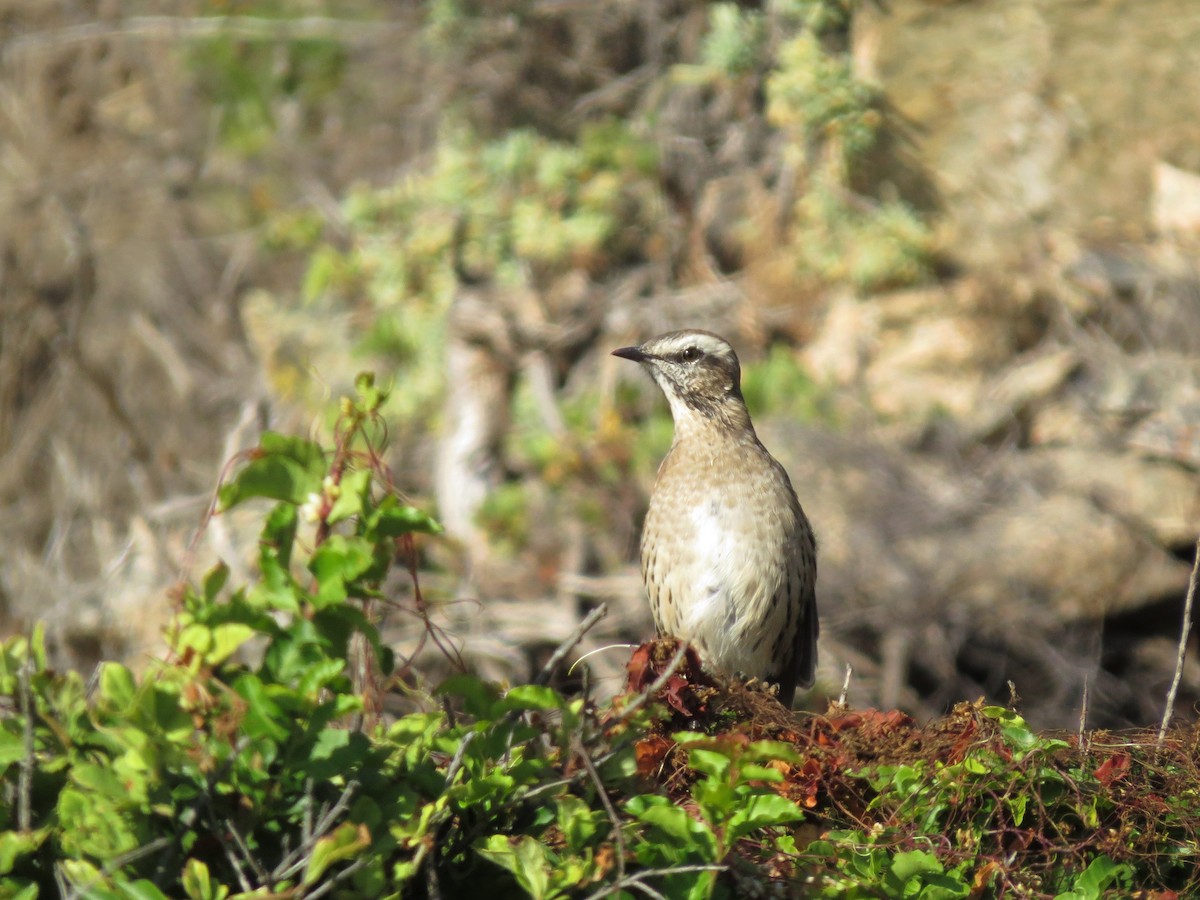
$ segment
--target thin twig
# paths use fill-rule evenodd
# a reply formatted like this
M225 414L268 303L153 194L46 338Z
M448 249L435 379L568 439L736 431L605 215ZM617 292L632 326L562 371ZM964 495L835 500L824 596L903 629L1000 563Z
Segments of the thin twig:
M612 833L617 849L616 862L618 877L618 881L624 881L626 872L625 868L626 848L621 821L614 807L596 768L581 740L576 740L574 749L579 756L585 769L592 780L600 800L612 824Z
M305 780L305 791L303 803L302 836L301 845L312 843L313 836L314 779L310 777Z
M602 603L589 612L588 614L563 642L559 645L533 681L534 684L543 685L547 683L560 663L579 643L590 629L602 618L607 615L608 607L606 603Z
M445 788L451 787L456 776L464 761L466 750L472 742L481 732L473 731L467 734L462 740L453 757L447 770L445 781Z
M1172 716L1177 695L1183 672L1188 639L1191 627L1194 597L1196 590L1198 574L1200 570L1200 539L1198 539L1195 549L1194 561L1189 580L1185 602L1175 670L1173 680L1167 696L1167 701L1157 740L1157 749L1161 749Z
M314 845L329 831L346 808L359 786L359 781L350 781L333 806L321 816L313 828L310 838L290 853L279 863L269 877L272 882L281 881L298 872L306 863L306 858Z
M576 783L585 772L577 772L572 775L564 778L542 784L518 794L517 798L520 802L528 804L533 800L542 795ZM593 761L597 766L602 765L617 755L619 751L614 750L600 756Z
M1086 751L1086 725L1089 703L1089 679L1085 673L1083 685L1081 707L1078 728L1078 744L1081 750Z
M20 667L19 676L20 704L23 722L23 756L21 761L19 777L18 810L19 829L23 832L28 832L32 829L31 816L31 795L35 756L34 735L30 683L33 649L31 640L28 655Z
M446 719L447 726L451 729L457 728L457 718L448 695L444 694L440 697L441 708Z
M848 700L848 695L853 669L852 665L847 664L843 684L837 703L839 707L846 708Z
M590 628L607 613L607 604L602 603L590 612L564 641L556 649L532 683L541 686L548 681L556 667L579 642ZM510 710L500 722L507 724L513 722L530 711L524 710ZM507 747L505 753L505 763L516 736L510 732L507 741Z
M304 894L305 900L315 900L331 891L338 883L351 876L368 862L368 857L364 856L359 858L336 875L324 882L321 886L309 893Z
M170 845L174 842L172 837L162 837L142 846L126 852L108 861L103 868L104 875L108 875L133 862L158 850ZM102 874L87 883L72 885L70 892L63 890L63 882L60 869L56 869L56 879L60 885L59 895L66 900L76 900L80 897L90 895L93 889L105 880Z
M225 818L222 823L226 831L232 835L235 844L243 859L253 871L261 885L267 882L267 874L264 868L254 856L244 838L231 819Z
M644 880L648 878L709 871L718 872L723 872L727 870L728 866L713 864L700 864L654 869L646 869L608 885L588 896L585 900L599 900L627 888L634 888L645 889L649 887L643 884ZM658 892L654 891L649 894L654 897Z
M441 900L440 883L435 858L431 856L428 861L425 867L426 881L426 891L428 900ZM420 870L420 861L421 851L424 851L428 844L423 844L421 850L418 854L414 864L414 871Z
M680 641L677 649L669 664L655 681L613 720L615 724L625 721L638 709L647 702L649 698L662 688L673 675L682 662L688 647L687 642Z

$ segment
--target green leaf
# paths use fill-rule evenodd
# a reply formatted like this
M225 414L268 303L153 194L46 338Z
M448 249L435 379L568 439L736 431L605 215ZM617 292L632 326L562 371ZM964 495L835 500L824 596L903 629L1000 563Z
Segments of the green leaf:
M1100 855L1093 859L1086 869L1078 876L1072 890L1057 895L1055 900L1100 900L1114 883L1120 879L1126 887L1134 871L1128 865L1116 863L1106 855Z
M328 659L317 659L307 663L297 684L297 692L307 698L315 700L320 692L337 680L346 668L346 660L329 657Z
M370 742L363 733L350 731L344 728L328 727L320 730L304 758L292 764L297 770L318 781L334 778L343 773L357 771L370 752Z
M136 900L169 900L152 881L140 879L134 882L118 884L119 896Z
M217 665L227 659L256 634L255 629L243 623L231 622L213 627L211 634L211 646L204 660L210 665Z
M18 860L35 852L39 849L52 829L48 827L28 832L10 831L0 832L0 875L6 875L10 873Z
M139 697L141 712L148 722L153 723L153 732L169 741L190 743L194 732L194 724L190 713L181 707L179 695L161 682L153 685L149 690L143 689Z
M595 812L580 798L570 794L565 794L555 799L556 809L556 820L569 848L578 852L593 839L597 830Z
M61 828L60 842L66 854L73 857L81 856L104 860L113 859L136 848L143 843L141 836L114 805L111 798L101 796L92 791L83 792L72 787L62 789L58 799L57 810Z
M743 763L739 768L737 782L741 784L752 782L781 783L785 780L783 773L777 769L772 767L750 763Z
M99 696L112 710L122 712L130 709L134 706L137 696L137 686L134 678L129 669L118 663L109 661L101 664L99 679Z
M557 709L562 703L562 697L553 688L536 685L518 685L510 689L503 698L503 707L507 710L544 710Z
M892 858L891 873L902 885L915 877L928 873L941 873L944 868L940 861L933 855L924 851L916 850L898 853Z
M922 900L952 900L967 897L972 889L957 872L945 873L943 864L930 852L915 850L898 853L891 857L889 866L884 875L884 886L889 896L918 897ZM881 848L872 854L872 863L876 863L884 852ZM868 867L873 871L876 866L872 865Z
M229 894L229 889L221 884L213 884L208 867L203 861L189 857L185 865L181 880L183 888L188 900L224 900Z
M269 518L276 520L277 529L266 527L260 546L259 560L260 580L251 587L246 597L247 601L253 608L280 612L295 613L300 612L302 591L298 588L288 568L297 522L295 507L280 504Z
M369 469L357 469L345 473L338 486L338 492L327 518L331 524L348 519L361 513L367 498L372 475Z
M1025 793L1020 793L1006 798L1006 804L1009 810L1013 825L1018 827L1023 823L1028 803L1029 795Z
M242 724L243 731L251 738L264 738L276 742L281 742L287 738L289 731L281 722L286 721L290 723L294 720L275 701L261 679L252 673L243 673L233 684L233 689L247 701L247 712Z
M487 838L477 850L483 857L512 873L521 887L535 900L540 900L548 896L550 871L546 847L532 837L525 835L511 839L504 835L497 834Z
M80 763L72 769L72 780L81 787L110 798L124 801L128 796L127 787L113 771L111 767L87 763Z
M203 593L205 601L210 605L214 603L228 580L229 567L222 562L214 566L205 577L203 585Z
M643 807L633 801L642 798L633 798L626 807L642 822L654 828L673 845L671 849L677 852L676 860L683 861L711 863L716 861L717 841L710 827L705 823L690 816L687 811L668 802L661 804L656 803Z
M398 499L389 495L382 501L369 518L368 529L371 536L384 537L396 537L412 533L440 534L443 530L442 526L427 513L413 506L401 505Z
M37 900L39 893L37 884L24 879L4 879L0 884L0 888L6 900Z
M805 817L802 809L793 801L774 793L764 793L744 797L741 803L728 822L729 839L739 838L757 829L799 821Z
M688 763L690 767L715 779L726 779L731 763L730 757L727 753L717 750L702 748L694 748L689 751L688 758Z
M35 670L42 671L47 670L47 658L45 644L45 623L39 620L34 623L30 637L29 650L31 654Z
M0 722L0 773L10 765L24 759L26 752L24 737L21 730L21 719L15 718Z
M763 762L783 761L793 764L800 764L804 763L804 758L792 745L782 741L760 740L752 743L745 747L742 754L742 759Z
M355 387L361 405L365 413L374 413L387 399L390 392L376 385L374 373L369 372L361 372L356 376Z
M63 859L60 864L60 871L67 884L74 888L78 895L91 897L93 888L103 883L105 879L100 869L88 861L80 859Z
M365 825L345 822L331 834L318 840L312 851L303 881L304 885L313 885L334 864L354 857L370 846L371 842L370 834Z
M267 516L261 535L260 544L265 549L269 547L272 551L272 558L286 571L291 563L291 554L295 541L299 520L299 513L296 507L288 504L278 504Z
M363 538L334 535L318 547L309 563L309 568L318 581L318 590L311 600L319 610L343 601L347 598L347 587L371 568L375 561L373 545Z
M1038 743L1038 737L1030 728L1025 720L1014 711L1003 707L989 706L982 709L983 715L996 721L1001 724L1001 732L1007 743L1014 749L1023 751L1031 748Z
M305 503L309 495L320 492L326 471L325 456L319 445L311 441L267 432L262 436L259 447L252 451L250 461L228 482L221 486L218 492L219 508L222 512L243 501L254 498L267 498L299 505Z
M499 699L499 693L495 685L483 681L476 676L463 674L450 676L438 686L436 693L462 698L466 712L475 717L484 717L490 714L493 706Z

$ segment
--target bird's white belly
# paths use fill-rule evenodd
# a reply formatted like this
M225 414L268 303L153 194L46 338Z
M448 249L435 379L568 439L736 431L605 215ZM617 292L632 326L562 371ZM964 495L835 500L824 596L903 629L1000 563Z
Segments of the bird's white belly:
M752 541L747 543L741 511L716 501L695 506L691 512L692 552L701 565L692 570L704 573L692 587L692 600L684 614L683 631L717 667L727 671L753 672L757 668L748 638L762 627L762 563Z

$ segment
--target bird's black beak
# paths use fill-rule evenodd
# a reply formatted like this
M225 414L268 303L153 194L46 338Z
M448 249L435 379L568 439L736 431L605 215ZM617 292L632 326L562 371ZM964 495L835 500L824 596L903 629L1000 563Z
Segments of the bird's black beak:
M612 351L611 355L641 363L647 359L647 355L638 347L630 347L618 348Z

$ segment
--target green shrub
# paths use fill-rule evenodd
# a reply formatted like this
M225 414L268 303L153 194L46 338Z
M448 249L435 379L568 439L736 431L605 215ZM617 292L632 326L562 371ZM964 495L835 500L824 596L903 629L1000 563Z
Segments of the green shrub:
M91 690L77 674L49 670L39 629L0 648L0 693L10 713L0 720L0 891L6 896L169 897L205 898L273 894L393 897L436 883L450 897L486 882L502 895L561 896L607 883L673 884L661 865L659 797L637 793L632 745L646 713L609 711L603 722L594 706L536 683L504 689L461 674L427 694L416 674L380 638L375 611L384 603L423 618L433 640L446 642L416 584L397 598L388 574L414 552L413 535L438 531L435 521L399 499L380 460L376 416L387 395L363 375L356 400L343 400L332 447L268 432L218 492L218 510L270 500L259 543L258 577L249 585L230 586L228 569L218 565L197 585L184 585L168 637L170 655L139 677L117 662L101 665ZM760 761L775 748L714 745L691 750L697 773L697 843L675 854L713 871L737 840L800 817L799 808L770 791ZM412 712L386 721L378 712L387 693L403 694ZM623 822L614 823L610 797L627 799Z

